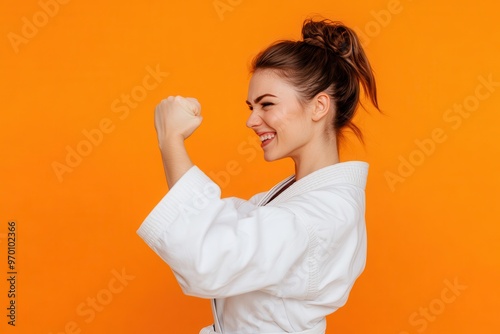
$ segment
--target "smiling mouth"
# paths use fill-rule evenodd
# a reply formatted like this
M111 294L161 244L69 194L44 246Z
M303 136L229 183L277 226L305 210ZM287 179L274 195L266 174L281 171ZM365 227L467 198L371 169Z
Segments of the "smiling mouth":
M261 147L263 147L269 144L275 138L276 134L274 133L267 133L260 136L259 137L261 141L262 142Z

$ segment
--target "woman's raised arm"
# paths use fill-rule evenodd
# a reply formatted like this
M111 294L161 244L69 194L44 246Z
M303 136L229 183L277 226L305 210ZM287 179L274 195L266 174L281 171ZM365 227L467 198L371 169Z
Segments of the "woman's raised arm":
M201 107L197 100L193 98L186 98L179 96L170 96L159 103L155 110L155 127L157 134L159 147L161 152L165 175L170 190L175 184L193 165L193 164L185 148L184 142L200 125L202 120L201 111Z

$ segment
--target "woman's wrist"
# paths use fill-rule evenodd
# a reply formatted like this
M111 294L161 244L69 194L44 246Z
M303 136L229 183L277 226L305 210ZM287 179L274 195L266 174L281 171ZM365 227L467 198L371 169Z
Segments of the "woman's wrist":
M171 134L173 135L169 135L162 137L164 138L159 139L159 145L160 151L170 150L170 149L175 147L184 146L184 141L185 141L184 137L180 134Z
M172 188L175 183L193 166L193 164L184 145L184 139L182 135L176 135L174 136L169 136L161 140L160 145L160 150L161 154L166 178L169 188Z

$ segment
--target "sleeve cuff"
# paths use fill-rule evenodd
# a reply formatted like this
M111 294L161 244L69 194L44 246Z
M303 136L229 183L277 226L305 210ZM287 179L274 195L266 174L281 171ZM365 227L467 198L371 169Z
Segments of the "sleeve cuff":
M220 188L204 173L197 167L197 166L193 166L186 172L152 210L143 222L136 233L151 247L155 244L158 238L179 215L181 210L188 209L196 210L203 200L202 196L211 197L220 196Z

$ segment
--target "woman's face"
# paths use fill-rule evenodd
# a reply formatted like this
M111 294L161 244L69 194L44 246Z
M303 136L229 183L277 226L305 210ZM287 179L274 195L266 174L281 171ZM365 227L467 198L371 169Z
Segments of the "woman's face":
M251 109L251 113L246 123L248 127L254 130L261 140L265 161L272 161L288 157L298 161L307 147L312 135L312 122L308 111L303 108L299 102L298 95L295 88L282 79L271 70L265 69L255 71L250 81L247 103Z

